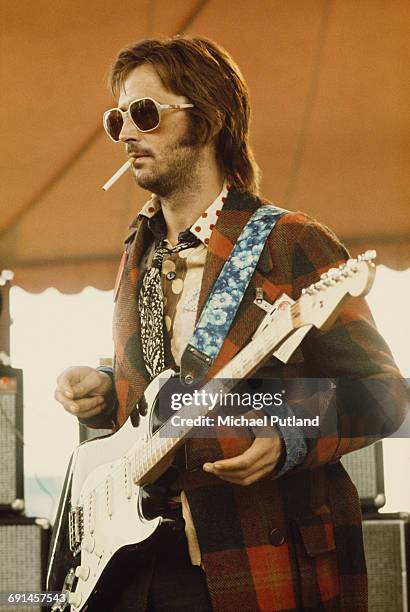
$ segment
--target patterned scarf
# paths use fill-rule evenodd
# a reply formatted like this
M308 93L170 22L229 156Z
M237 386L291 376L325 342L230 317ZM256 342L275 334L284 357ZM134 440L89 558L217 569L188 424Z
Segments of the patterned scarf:
M175 247L169 248L165 245L165 237L161 238L157 243L151 266L146 270L143 278L138 302L140 319L142 349L145 366L152 379L165 369L164 346L164 298L161 283L161 268L165 256L171 254L179 252L185 249L195 247L200 241L188 229L179 235L179 242Z

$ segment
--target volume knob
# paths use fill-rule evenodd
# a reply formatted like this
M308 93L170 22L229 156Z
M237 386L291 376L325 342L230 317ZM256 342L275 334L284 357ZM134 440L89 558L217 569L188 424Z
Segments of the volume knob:
M81 548L86 551L90 553L92 553L94 549L95 545L95 541L93 537L91 536L87 536L82 540L81 544Z
M80 580L86 581L88 578L90 573L90 569L88 566L84 565L80 565L79 567L78 565L75 571L75 575L76 577L82 579Z

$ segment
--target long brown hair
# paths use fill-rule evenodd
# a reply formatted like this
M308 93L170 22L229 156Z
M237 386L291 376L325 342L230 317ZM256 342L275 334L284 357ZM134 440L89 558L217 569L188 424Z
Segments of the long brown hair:
M229 183L239 191L248 191L257 195L260 172L249 143L249 128L250 108L248 88L238 67L228 53L213 41L202 37L178 36L166 40L149 39L138 42L120 51L113 65L109 78L109 86L116 97L129 74L136 67L144 63L152 64L165 87L176 94L186 96L195 106L188 112L191 122L193 141L197 144L205 144L215 139L217 159Z

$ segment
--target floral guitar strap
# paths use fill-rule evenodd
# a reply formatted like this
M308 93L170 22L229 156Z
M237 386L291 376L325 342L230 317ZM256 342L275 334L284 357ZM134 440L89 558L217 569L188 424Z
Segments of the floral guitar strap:
M256 267L267 238L277 222L288 211L269 205L264 205L256 210L243 229L210 294L191 338L181 358L181 381L186 384L190 384L204 376L216 358L223 343Z

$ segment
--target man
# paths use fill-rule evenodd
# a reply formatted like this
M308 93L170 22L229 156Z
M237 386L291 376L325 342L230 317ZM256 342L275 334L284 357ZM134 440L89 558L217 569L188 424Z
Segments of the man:
M380 406L374 394L361 409L362 394L354 383L343 383L337 398L338 429L335 436L308 438L296 427L288 434L281 426L254 440L220 438L187 440L183 462L177 460L190 557L184 537L171 543L166 538L153 553L145 552L149 570L138 560L128 563L126 572L117 577L109 610L266 610L366 610L366 574L361 534L360 507L356 491L339 460L341 455L394 431L402 421L404 401L399 387L390 382L400 376L389 351L376 330L364 300L348 301L328 332L312 330L286 366L273 356L257 374L265 378L325 377L373 381L386 401ZM181 367L183 377L192 363L185 350L221 269L253 211L266 204L257 197L258 171L248 141L249 103L246 85L231 57L213 42L202 38L178 37L166 41L146 40L121 51L112 69L110 84L119 106L105 113L104 126L111 139L124 144L137 185L154 193L131 224L117 283L114 321L115 359L115 392L111 371L82 367L68 368L59 378L55 397L70 412L91 426L121 426L135 407L152 377L168 366ZM208 375L213 377L251 339L265 314L255 301L257 294L272 304L284 291L294 300L327 269L341 265L349 255L328 229L301 213L286 212L271 231L238 312ZM221 333L215 319L212 341ZM161 274L162 293L154 282Z

